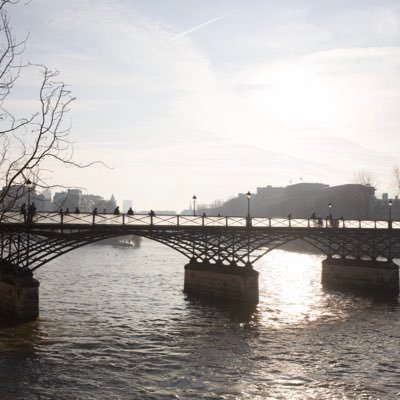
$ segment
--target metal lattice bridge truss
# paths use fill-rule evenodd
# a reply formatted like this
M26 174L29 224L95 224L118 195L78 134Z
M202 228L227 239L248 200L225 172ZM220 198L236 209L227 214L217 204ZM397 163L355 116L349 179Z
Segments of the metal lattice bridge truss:
M114 237L126 235L135 235L151 239L164 244L178 251L193 261L228 265L249 266L266 254L284 244L299 239L310 244L329 257L351 259L390 261L394 258L400 258L400 221L387 221L355 220L337 221L333 224L326 221L322 224L315 220L295 219L228 217L219 217L164 215L152 216L148 215L76 214L61 215L57 213L37 213L31 223L24 222L23 216L16 212L9 212L4 215L0 224L1 246L0 262L4 265L12 266L19 270L35 270L50 261L70 251L88 244Z

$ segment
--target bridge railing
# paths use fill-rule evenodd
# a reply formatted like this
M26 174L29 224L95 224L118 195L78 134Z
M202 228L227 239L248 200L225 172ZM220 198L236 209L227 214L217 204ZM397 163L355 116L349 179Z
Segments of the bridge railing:
M250 219L251 225L254 227L270 227L271 225L271 218L262 218L256 217Z
M389 228L388 227L388 222L386 221L360 221L360 227L365 229L366 228L385 229Z
M264 218L256 217L251 219L251 225L254 227L299 227L304 228L316 226L315 225L312 220L304 219L295 219L273 218Z
M33 223L54 224L81 224L86 225L92 223L92 214L87 213L79 214L63 214L56 212L49 212L45 213L41 212L35 214L33 218Z
M124 223L127 225L150 225L151 223L151 218L149 215L145 214L137 214L133 215L125 215L124 219Z
M88 213L84 213L82 214L64 214L63 217L63 223L66 224L92 224L93 222L93 215Z
M8 212L3 215L3 222L8 223L23 223L24 221L23 215L20 214L20 212Z
M130 215L122 214L118 215L110 214L98 214L86 213L74 214L76 213L63 214L56 212L37 212L33 219L33 223L70 225L75 224L88 225L92 224L97 225L114 225L175 226L234 227L241 227L250 226L254 227L287 228L336 228L371 229L400 229L400 221L374 220L326 220L298 219L254 217L249 220L245 217L219 216L209 216L201 215L197 216L181 215L156 215L140 214ZM24 222L24 216L19 212L7 212L3 214L2 222L19 224Z
M227 226L231 226L242 227L246 226L247 222L247 218L243 217L226 217L227 221Z
M177 220L177 224L180 226L202 226L203 224L203 217L201 216L190 216L180 215L178 219Z
M103 224L112 225L122 225L123 223L123 216L122 214L118 215L110 214L98 214L94 216L93 217L93 224L99 225Z
M373 220L344 220L346 221L342 222L342 227L349 228L371 229L387 229L389 226L389 222L387 221Z

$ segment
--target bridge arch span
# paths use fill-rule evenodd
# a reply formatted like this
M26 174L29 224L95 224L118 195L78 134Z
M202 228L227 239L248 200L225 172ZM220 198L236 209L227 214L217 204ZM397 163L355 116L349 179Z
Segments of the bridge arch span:
M231 264L241 266L252 264L270 251L295 240L300 240L311 245L327 256L346 259L363 259L368 260L400 258L400 229L379 229L329 228L278 226L280 227L243 225L228 226L228 218L223 218L222 225L181 225L166 220L163 225L146 224L138 225L125 225L111 223L91 224L85 220L75 224L45 223L36 223L28 225L22 223L0 224L1 255L0 259L11 263L19 268L34 270L57 257L85 245L118 236L135 235L151 239L178 251L189 259L200 262L205 261L216 264L221 263L227 265Z

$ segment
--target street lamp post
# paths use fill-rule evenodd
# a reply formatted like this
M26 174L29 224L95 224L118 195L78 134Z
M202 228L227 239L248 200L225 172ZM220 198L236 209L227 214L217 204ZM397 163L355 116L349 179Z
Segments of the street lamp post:
M197 215L196 214L196 204L197 196L195 195L194 194L192 198L193 200L193 216Z
M246 195L247 197L247 227L251 227L251 223L250 204L251 194L249 190ZM247 235L247 260L246 267L251 268L250 257L250 230L248 230Z
M328 222L330 225L330 227L333 227L332 212L332 204L330 201L328 205L329 211L328 220L326 222L326 227L328 227Z
M392 227L392 207L393 203L391 199L390 198L388 202L389 210L389 217L388 226L390 230Z
M28 189L28 193L27 208L26 210L28 218L27 221L30 222L31 222L30 219L30 195L32 183L29 178L25 181L25 185L26 185Z
M247 207L248 205L247 210L247 226L251 226L251 219L250 208L250 204L251 194L249 190L246 195L247 197L247 204L248 202Z
M30 207L30 192L32 183L28 178L25 182L25 183L28 188L28 206L26 211L28 220L27 218L28 223L32 222L32 217ZM26 253L26 268L28 268L29 264L30 243L30 226L28 226L27 234Z

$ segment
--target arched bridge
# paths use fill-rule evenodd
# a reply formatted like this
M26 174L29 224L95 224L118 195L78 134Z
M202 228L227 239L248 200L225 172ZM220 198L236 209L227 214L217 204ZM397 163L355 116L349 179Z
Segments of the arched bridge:
M400 258L400 221L378 221L366 220L326 221L321 225L315 220L303 219L255 218L235 217L164 215L152 216L148 215L76 214L61 215L57 213L37 213L32 223L24 223L23 216L16 212L4 213L0 228L0 258L3 266L32 271L59 256L87 244L122 235L136 235L152 239L173 248L194 261L228 265L250 266L268 252L286 243L299 239L311 244L329 257L345 259L372 260L385 260L390 261L394 258Z

